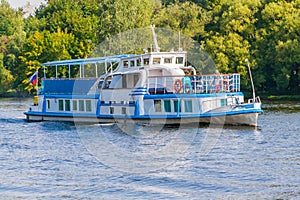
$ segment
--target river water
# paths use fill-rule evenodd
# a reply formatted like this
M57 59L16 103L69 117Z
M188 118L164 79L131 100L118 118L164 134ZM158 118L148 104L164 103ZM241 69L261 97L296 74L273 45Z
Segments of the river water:
M0 99L0 199L300 199L300 102L269 102L264 105L264 114L259 117L259 128L227 126L221 127L206 126L202 127L156 127L132 125L122 126L106 126L52 122L26 122L23 112L27 110L31 99Z

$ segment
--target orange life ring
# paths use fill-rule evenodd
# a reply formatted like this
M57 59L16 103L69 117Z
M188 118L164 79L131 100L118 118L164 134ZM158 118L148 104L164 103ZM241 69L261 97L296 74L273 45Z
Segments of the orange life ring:
M179 93L181 91L182 87L182 81L179 79L177 79L174 84L174 89L176 93Z

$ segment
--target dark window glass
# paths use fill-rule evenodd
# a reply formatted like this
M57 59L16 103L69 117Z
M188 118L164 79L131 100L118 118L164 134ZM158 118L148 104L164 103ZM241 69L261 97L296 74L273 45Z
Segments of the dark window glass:
M84 109L84 100L79 100L79 111L82 111L83 113Z
M64 104L63 100L59 100L59 111L64 111Z
M185 100L185 112L192 112L192 100Z
M73 111L77 111L78 107L77 109L78 106L77 105L77 100L73 100Z
M92 110L91 100L86 100L86 112L91 112Z
M169 100L164 100L164 108L165 112L171 112L171 101Z
M180 101L176 100L174 100L174 111L177 112L181 112L181 106Z
M70 111L70 100L65 100L65 111Z

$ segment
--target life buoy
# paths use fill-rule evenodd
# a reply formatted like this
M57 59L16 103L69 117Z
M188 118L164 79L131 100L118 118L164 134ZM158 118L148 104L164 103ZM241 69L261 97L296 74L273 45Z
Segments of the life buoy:
M176 93L179 93L181 91L182 87L182 81L179 79L177 79L174 84L174 89Z

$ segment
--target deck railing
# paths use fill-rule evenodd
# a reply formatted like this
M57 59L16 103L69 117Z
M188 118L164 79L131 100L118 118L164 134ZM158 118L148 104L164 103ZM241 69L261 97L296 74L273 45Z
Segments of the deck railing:
M178 93L189 94L193 93L197 94L206 93L234 92L240 92L240 74L222 74L220 75L203 75L181 76L170 76L148 77L147 84L146 86L150 94L159 94Z

